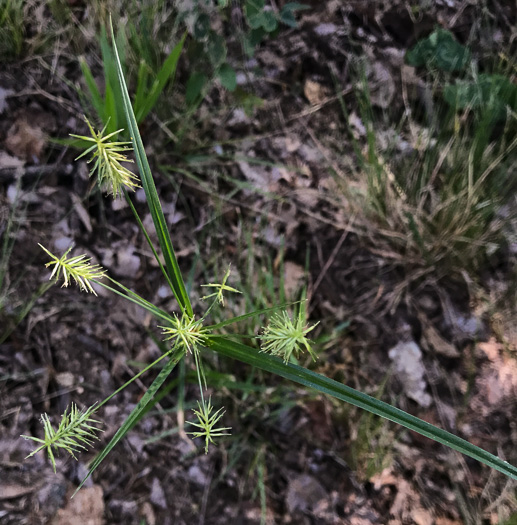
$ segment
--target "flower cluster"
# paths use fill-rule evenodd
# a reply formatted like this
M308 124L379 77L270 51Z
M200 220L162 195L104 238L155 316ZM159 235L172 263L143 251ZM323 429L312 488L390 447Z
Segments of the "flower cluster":
M206 332L203 328L203 319L195 320L195 318L189 316L186 312L180 318L175 315L171 320L171 326L158 326L163 329L162 333L167 336L164 340L175 340L175 344L179 344L183 346L184 350L190 353L197 353L197 349L198 345L203 344L205 338Z
M199 431L189 432L189 434L195 437L200 437L205 439L205 454L207 453L209 444L214 442L213 438L231 434L226 432L227 430L231 430L231 427L216 427L216 425L224 414L223 408L221 408L211 415L213 408L211 404L211 399L209 399L207 404L203 398L201 404L198 400L198 410L194 409L193 411L197 418L198 422L189 422L189 424L200 429Z
M131 151L132 148L127 146L132 142L110 142L110 139L114 136L124 130L121 129L104 136L107 125L98 133L94 130L89 121L85 117L85 120L90 130L92 137L71 134L71 136L94 144L75 159L76 160L88 154L93 152L93 156L86 162L90 163L95 160L93 167L90 172L90 177L97 171L99 184L107 188L108 194L112 194L114 198L123 193L123 187L132 190L140 186L135 181L139 180L132 172L125 167L121 165L121 162L133 162L122 152Z
M42 449L46 449L55 473L56 471L56 464L53 449L63 449L76 459L75 454L93 445L94 440L100 439L94 433L102 431L96 425L101 423L91 417L95 409L94 407L84 410L78 410L77 406L72 403L70 410L66 409L62 416L59 426L56 431L52 426L47 414L43 414L41 418L44 428L44 438L42 439L30 436L22 435L23 438L34 441L42 444L26 457L33 456Z
M221 284L209 283L211 284L200 285L203 287L210 287L218 289L213 293L206 296L202 297L202 300L205 300L215 296L218 303L222 306L224 306L224 299L223 292L227 291L234 293L241 293L240 291L227 285L226 284L228 278L230 274L230 269L229 267L226 273Z
M309 327L305 327L305 320L301 310L293 322L285 310L272 317L269 324L259 338L261 339L261 350L272 355L281 357L287 364L293 354L297 357L304 347L315 361L316 356L310 345L310 340L305 336L314 329L317 323Z
M68 258L67 257L72 248L72 246L59 258L54 255L39 243L39 245L53 260L45 264L47 268L48 266L55 265L50 277L51 280L54 276L57 280L62 272L64 281L62 286L67 287L73 278L80 289L97 295L92 286L90 281L101 279L107 272L99 265L90 265L91 258L86 258L86 255L82 255Z

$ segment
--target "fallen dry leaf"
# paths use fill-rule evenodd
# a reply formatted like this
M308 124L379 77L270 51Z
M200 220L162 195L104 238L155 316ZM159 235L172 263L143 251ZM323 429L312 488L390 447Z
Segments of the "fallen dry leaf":
M435 525L462 525L463 522L447 518L441 517L437 517L435 521Z
M433 516L431 512L421 507L416 507L411 510L411 517L416 525L427 525L433 523Z
M25 118L18 118L15 122L9 129L7 133L7 137L5 141L6 148L17 157L23 160L32 162L36 164L40 162L41 154L46 144L45 133L38 127L34 127L29 124Z
M421 318L423 329L423 340L438 354L451 358L456 358L460 357L460 353L454 345L445 340L435 328L425 319Z
M35 490L35 487L29 487L24 485L12 483L0 483L0 501L3 500L14 499L23 496L32 492Z
M318 480L312 476L305 474L301 474L301 475L294 477L289 481L286 498L286 504L290 514L298 510L304 511L312 508L322 499L327 497L327 492Z
M10 155L3 151L0 151L0 168L19 168L24 166L24 162L18 158Z
M91 525L101 525L105 522L103 518L104 511L103 490L98 484L94 486L82 489L77 493L73 499L68 499L65 508L59 509L55 517L51 522L51 525L68 525L72 524Z
M313 81L307 78L304 85L304 94L307 99L310 103L314 105L322 103L327 97L327 95L325 87L317 82Z
M496 339L492 337L486 342L482 342L478 344L478 348L482 350L486 355L490 361L494 362L498 360L500 352L503 348L502 344L496 341Z
M493 338L487 342L478 344L478 348L484 352L490 361L483 365L478 373L476 380L476 394L471 398L469 406L472 411L486 417L492 413L495 408L511 412L511 402L517 394L517 364L514 358L506 353L504 347Z
M305 272L303 268L299 265L293 262L289 261L285 261L284 266L284 287L285 293L287 298L293 298L295 293L297 292L304 280Z

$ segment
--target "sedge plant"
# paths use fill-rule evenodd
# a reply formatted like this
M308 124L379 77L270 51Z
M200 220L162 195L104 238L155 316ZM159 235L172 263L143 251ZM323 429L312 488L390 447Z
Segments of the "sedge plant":
M157 261L163 275L178 303L180 311L171 313L154 305L112 278L101 268L80 255L69 257L68 252L59 258L49 253L52 260L47 264L54 266L53 279L62 276L66 285L74 281L86 292L94 292L96 286L101 286L144 308L154 316L161 327L167 347L163 354L105 400L83 411L78 410L75 406L65 413L56 431L47 416L43 415L44 439L24 435L38 444L37 450L45 448L55 468L54 452L61 448L73 455L80 450L93 444L98 425L95 415L100 407L142 374L159 363L163 365L158 374L138 403L110 441L90 464L90 470L77 489L77 491L117 444L152 406L154 397L158 396L168 377L182 359L191 358L195 364L200 393L191 435L205 440L205 451L218 438L225 436L230 429L222 422L224 408L215 408L210 397L206 398L207 381L203 369L203 359L206 352L215 352L331 396L385 418L467 455L517 480L517 467L455 435L411 415L397 408L293 362L295 357L305 350L314 357L308 333L312 330L301 313L293 319L286 313L284 305L261 309L210 325L207 320L209 313L223 302L223 293L236 291L226 284L229 274L220 285L210 285L216 290L213 301L202 316L195 314L177 261L157 191L145 152L123 73L116 44L113 44L122 101L142 185L158 239L158 246L154 246L128 194L135 187L130 184L119 184L121 152L107 146L107 142L96 143L92 153L96 154L98 162L94 167L105 174L105 182L110 183L113 196L120 191L126 199ZM260 315L271 315L270 322L259 337L262 343L259 349L244 344L232 336L217 334L223 327ZM106 169L114 157L118 161L112 163L112 169ZM112 42L116 41L111 28ZM98 147L104 150L101 156ZM164 260L162 265L159 250Z

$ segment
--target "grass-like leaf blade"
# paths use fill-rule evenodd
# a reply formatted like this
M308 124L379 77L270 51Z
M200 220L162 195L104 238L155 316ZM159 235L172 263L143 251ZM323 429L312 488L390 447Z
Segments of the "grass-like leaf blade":
M142 397L139 402L108 444L96 457L93 461L90 466L89 472L81 482L75 491L72 497L79 491L82 486L111 451L125 436L139 420L140 417L159 389L173 370L176 365L183 355L183 352L175 352L165 366Z
M90 101L93 107L97 114L104 116L104 103L92 73L84 57L80 57L79 61L80 67L82 71L84 79L90 95Z
M264 314L268 313L272 313L279 310L284 309L297 303L296 301L291 303L285 303L272 307L265 308L256 310L252 312L241 315L227 319L216 324L207 326L205 327L207 331L211 332L214 330L236 323Z
M116 44L112 24L111 31L120 86L124 103L124 107L136 159L146 197L166 265L170 280L173 286L172 290L182 310L192 317L193 311L179 267L158 195L135 117L124 76Z
M214 336L206 340L206 345L221 354L241 361L270 372L346 402L389 420L471 457L501 472L511 478L517 480L517 467L451 433L437 427L386 403L322 375L296 365L285 363L281 360L258 351L241 343L231 341L223 337Z
M98 285L134 303L148 311L157 318L167 320L165 321L170 322L174 319L171 315L143 298L117 281L107 276L108 279L117 286L124 290L125 294L101 281L97 281Z
M136 118L137 122L141 122L149 113L156 104L157 101L165 86L169 80L174 80L177 65L186 37L186 32L179 43L174 48L164 62L160 70L157 74L156 78L143 104L136 113Z

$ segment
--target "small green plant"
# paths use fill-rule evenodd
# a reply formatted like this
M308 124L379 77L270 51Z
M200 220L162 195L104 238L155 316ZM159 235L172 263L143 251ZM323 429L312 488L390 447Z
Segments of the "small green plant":
M89 477L114 447L140 419L152 404L153 399L180 360L193 355L200 390L201 400L194 413L197 419L193 435L205 438L205 451L214 438L224 436L229 429L220 423L223 416L222 408L213 412L211 397L207 402L204 397L207 385L202 363L204 352L211 351L235 359L344 401L395 422L474 458L516 480L517 468L496 456L454 435L383 402L306 368L289 362L289 357L303 349L311 351L310 343L305 336L312 329L305 326L304 316L300 315L293 323L286 313L274 316L264 334L262 351L235 340L227 335L217 335L220 329L255 316L281 312L285 305L278 305L224 320L212 325L208 324L208 313L221 302L217 296L204 314L196 320L174 252L171 239L140 135L115 44L114 48L122 97L140 176L154 224L165 265L162 262L132 203L126 190L122 190L171 290L177 298L180 314L170 313L154 305L108 276L98 267L92 267L82 258L53 257L51 263L60 268L64 276L75 280L89 290L94 284L113 291L145 309L157 318L164 328L168 346L161 356L101 403L82 412L73 409L64 415L56 432L50 424L48 418L44 415L45 439L37 441L46 449L53 463L53 449L60 448L73 452L80 448L79 435L89 444L96 427L91 417L102 405L142 374L159 363L164 363L155 379L118 431L90 465ZM221 292L226 285L221 283L218 288ZM54 280L59 271L55 269Z
M7 61L15 59L21 55L25 36L24 21L24 0L3 0L0 5L0 61Z
M221 28L228 30L228 25L232 25L231 33L235 34L235 28L232 21L232 12L235 8L235 4L227 1L213 1L186 3L179 12L180 19L184 20L193 39L189 47L189 54L193 62L193 70L186 87L186 100L192 106L196 106L200 101L204 90L212 77L218 78L222 86L233 93L237 86L235 69L227 62L228 48L227 40L220 31L213 29L212 21L217 19ZM243 20L242 26L237 28L237 36L246 55L252 57L256 48L268 37L274 37L278 32L280 24L293 28L297 26L295 13L309 7L297 2L288 2L278 12L266 4L266 0L243 0L241 13Z
M471 53L469 49L457 42L453 34L449 31L441 28L436 30L427 37L421 40L412 48L406 53L406 60L408 64L417 67L424 67L429 70L436 69L447 72L461 71L465 69L470 62L471 58Z
M513 133L517 119L508 104L502 104L503 97L510 104L514 90L498 76L502 86L494 87L491 74L484 89L474 88L468 83L465 94L452 85L445 86L444 95L456 109L462 107L466 110L462 118L442 104L429 128L423 130L408 112L410 119L401 123L396 137L410 137L414 148L403 155L391 155L391 149L381 150L377 136L377 122L366 82L362 82L357 94L361 117L366 130L367 155L363 154L356 138L350 134L362 172L366 179L365 203L371 219L380 224L381 235L406 257L414 261L418 260L441 276L459 268L477 272L494 252L504 245L505 221L501 219L499 212L513 194L515 186L512 167L515 161L517 142ZM497 115L509 117L500 137L495 135ZM343 113L348 120L347 108L342 104ZM421 136L416 136L414 129L421 130Z
M87 90L86 98L82 90L78 90L79 95L83 97L84 106L93 109L97 119L105 126L104 130L110 135L121 130L124 126L125 118L117 72L117 67L114 55L108 43L106 32L103 28L100 35L100 43L105 82L104 95L101 95L93 74L85 59L82 56L79 60ZM145 60L141 60L137 72L135 97L133 103L133 109L138 123L143 121L156 105L160 96L168 84L174 81L177 63L182 50L186 35L183 35L182 39L172 50L156 73ZM120 55L123 71L128 69L125 59L126 42L122 35L117 42L118 47L121 51Z
M505 120L510 112L517 112L517 87L508 77L498 74L488 74L484 73L479 75L472 80L459 80L454 84L450 84L445 86L443 94L445 100L455 111L464 110L472 110L479 114L485 114L489 115L492 122Z
M422 39L406 53L406 62L410 65L424 68L431 73L455 73L459 75L454 84L447 82L443 88L443 98L455 111L464 110L472 110L481 121L486 115L490 115L489 126L498 121L505 120L510 111L517 112L517 87L508 76L498 73L477 73L478 67L472 59L472 54L469 48L458 43L451 32L443 29L437 29L426 38Z

